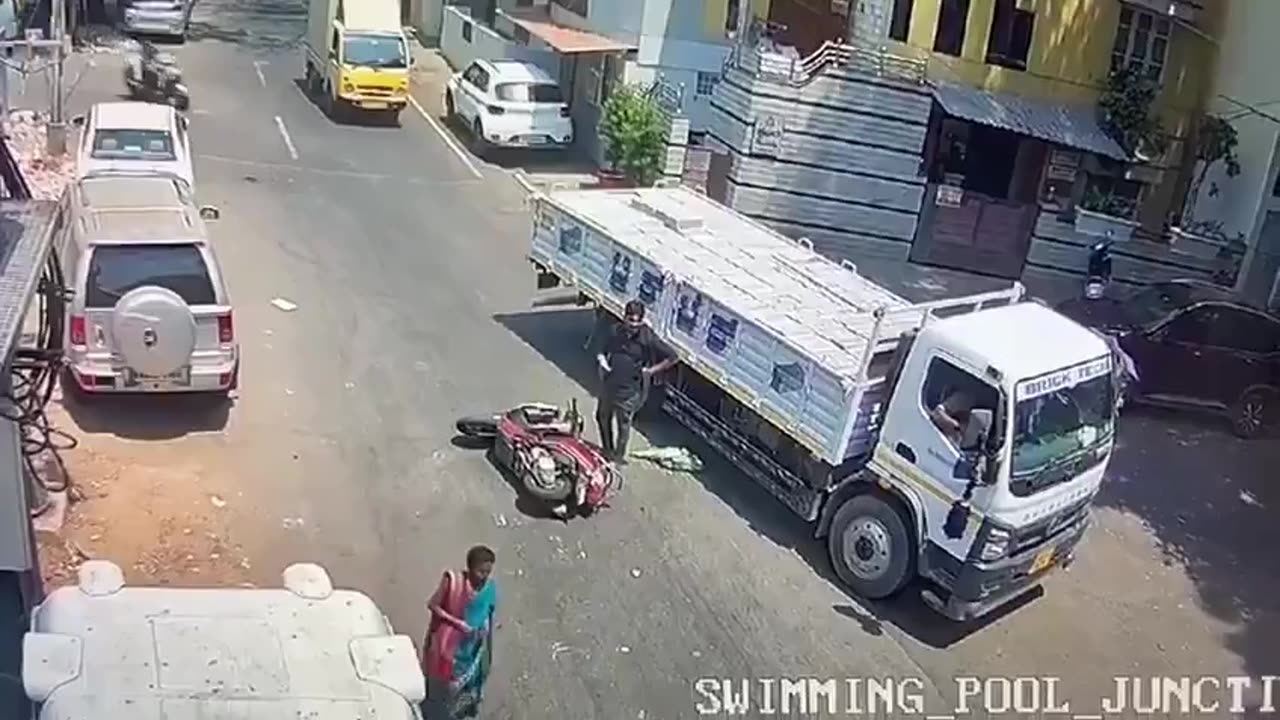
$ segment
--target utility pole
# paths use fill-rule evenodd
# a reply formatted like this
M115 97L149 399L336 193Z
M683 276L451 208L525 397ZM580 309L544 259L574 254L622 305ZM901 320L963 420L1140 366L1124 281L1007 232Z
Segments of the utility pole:
M53 37L45 39L40 29L29 29L22 39L0 41L0 50L23 48L25 52L24 60L28 63L42 50L53 50L53 61L39 64L34 68L24 64L21 71L23 75L52 68L53 73L50 121L47 126L47 152L52 155L65 154L67 146L67 132L64 114L64 67L67 45L65 14L66 10L65 0L51 0L52 9L50 23ZM7 105L9 97L5 97L6 105L4 112L11 110ZM6 59L3 64L15 67Z
M66 45L66 0L51 0L51 39L56 42L53 70L53 95L50 121L47 127L47 150L50 155L58 156L66 153L67 133L64 115L64 99L63 92Z

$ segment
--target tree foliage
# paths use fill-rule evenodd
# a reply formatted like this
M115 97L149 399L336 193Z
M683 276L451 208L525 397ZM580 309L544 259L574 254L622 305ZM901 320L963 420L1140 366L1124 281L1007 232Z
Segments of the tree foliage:
M1202 234L1221 234L1221 222L1216 229L1204 223L1195 223L1194 213L1208 173L1219 162L1224 163L1225 174L1229 179L1238 176L1242 169L1236 152L1239 144L1237 131L1226 119L1213 115L1204 115L1201 120L1196 136L1195 159L1199 166L1185 200L1183 224L1186 229ZM1208 197L1215 197L1218 193L1217 183L1211 183Z
M627 85L614 88L605 104L603 116L599 124L599 133L604 145L606 159L614 170L624 173L628 180L640 186L650 186L661 176L666 147L667 121L656 101L637 85Z
M1158 83L1137 64L1130 64L1113 69L1108 78L1108 83L1099 100L1100 123L1105 132L1131 156L1140 149L1147 153L1158 154L1163 152L1167 144L1167 138L1152 110L1159 88Z

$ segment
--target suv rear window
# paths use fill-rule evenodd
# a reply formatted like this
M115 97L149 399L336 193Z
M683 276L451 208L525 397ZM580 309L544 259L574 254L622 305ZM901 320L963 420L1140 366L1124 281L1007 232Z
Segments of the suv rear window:
M119 129L98 129L94 134L91 156L96 159L133 159L156 160L175 160L174 144L170 132L163 130Z
M564 98L559 86L553 84L539 83L505 83L496 85L495 92L497 97L500 101L535 103L564 104Z
M90 263L85 296L86 307L95 308L113 307L127 293L141 286L157 286L167 288L182 297L188 305L216 305L216 294L203 256L197 246L189 244L170 245L134 245L100 246L93 249Z

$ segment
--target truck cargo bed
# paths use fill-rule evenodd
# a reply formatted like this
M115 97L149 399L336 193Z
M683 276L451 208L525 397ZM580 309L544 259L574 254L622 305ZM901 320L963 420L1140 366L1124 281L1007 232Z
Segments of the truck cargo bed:
M1022 295L1018 284L1007 291L914 305L857 273L853 264L837 264L814 252L806 241L795 242L687 188L555 191L534 197L535 220L531 259L616 315L627 301L638 298L651 308L650 321L656 333L690 366L833 466L863 450L875 434L881 402L887 400L883 380L889 357L903 333L916 329L933 313L945 314L1014 301Z

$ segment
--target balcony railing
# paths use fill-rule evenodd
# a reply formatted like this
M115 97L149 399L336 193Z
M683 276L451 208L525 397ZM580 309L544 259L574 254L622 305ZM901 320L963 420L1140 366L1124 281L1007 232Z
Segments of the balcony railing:
M1206 7L1208 3L1222 0L1122 0L1136 8L1150 12L1158 16L1164 16L1174 21L1201 28L1206 19Z
M917 85L925 84L927 64L925 60L905 57L894 53L888 48L864 45L857 42L827 41L808 57L799 57L792 48L780 47L754 30L744 41L736 44L726 63L726 69L736 68L758 77L770 79L796 86L805 86L829 67L845 68L885 79Z

